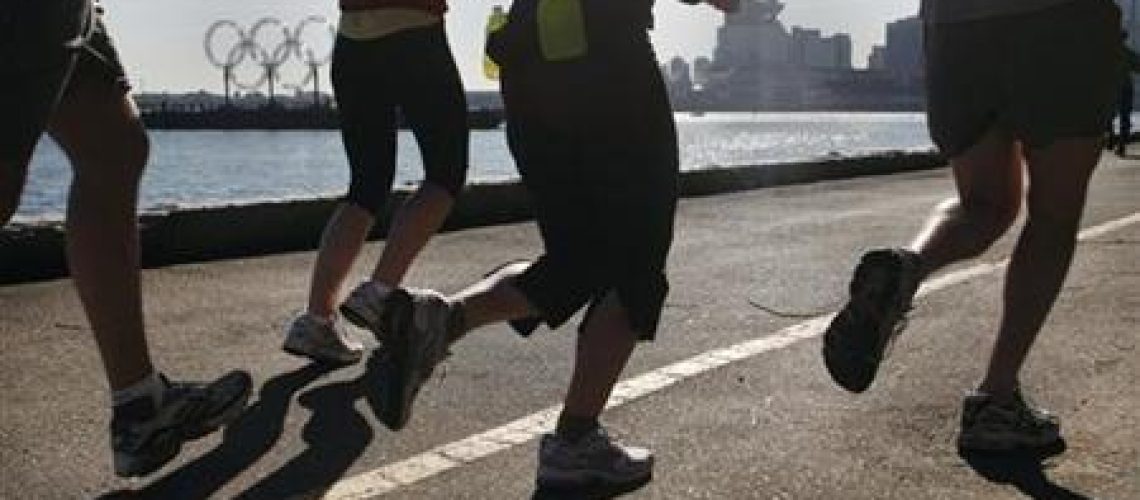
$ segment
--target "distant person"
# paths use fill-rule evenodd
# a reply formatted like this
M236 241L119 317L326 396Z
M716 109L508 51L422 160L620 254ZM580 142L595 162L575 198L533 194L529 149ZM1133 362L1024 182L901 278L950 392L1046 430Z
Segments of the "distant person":
M830 374L843 388L860 393L870 386L886 349L905 324L904 318L921 281L949 264L979 255L1012 226L1024 200L1028 214L1006 274L1000 325L985 376L964 401L958 445L963 452L1050 448L1061 442L1057 417L1029 403L1019 379L1020 369L1059 292L1072 259L1090 175L1095 168L1121 84L1124 61L1119 37L1120 11L1110 0L1023 0L1015 2L962 2L955 0L923 0L922 8L925 30L929 128L934 141L950 162L959 194L939 207L928 225L907 248L878 249L864 254L850 285L850 300L826 330L823 352Z
M654 459L648 450L623 446L612 441L597 420L636 343L654 339L668 286L665 272L677 196L678 154L673 117L647 31L651 24L651 0L582 0L579 4L559 5L567 10L541 12L539 0L515 0L507 25L490 37L489 52L501 67L502 91L506 107L508 141L522 179L532 197L545 252L534 261L508 263L454 296L396 294L390 304L392 328L387 344L381 420L392 429L402 429L408 421L415 396L438 362L448 354L449 346L475 328L507 320L521 335L528 336L542 323L556 329L582 308L587 309L579 332L574 371L555 432L541 438L537 479L540 488L631 487L650 479Z
M426 177L412 197L399 209L390 227L382 253L369 279L358 285L338 308L350 322L372 331L380 340L384 336L382 321L387 297L398 288L415 257L443 224L463 186L467 170L469 133L464 89L446 37L443 16L447 8L444 0L339 0L342 13L332 59L332 79L350 171L349 190L325 228L311 280L307 309L288 326L284 349L289 352L332 364L352 364L360 359L364 347L344 330L336 310L343 284L376 219L388 200L396 171L397 131L400 118L409 125L418 143Z
M1129 74L1124 76L1124 83L1120 92L1119 101L1118 119L1119 127L1115 144L1115 152L1117 156L1122 157L1126 156L1127 146L1131 140L1132 132L1132 122L1131 117L1134 106L1134 98L1135 88L1133 82L1132 76Z
M156 470L176 455L184 441L201 437L230 422L244 409L252 385L248 373L234 371L209 384L170 381L154 368L147 347L140 288L138 227L136 217L139 180L148 156L148 139L128 90L129 84L97 7L89 0L15 0L0 7L0 126L0 225L7 224L16 210L35 144L46 129L68 156L74 170L67 215L67 256L74 282L97 343L111 391L112 416L110 428L115 473L122 477L141 476Z
M1134 107L1134 101L1135 89L1131 73L1140 71L1140 56L1127 45L1128 32L1124 31L1122 37L1124 41L1129 72L1124 76L1124 84L1120 90L1118 116L1119 129L1115 141L1115 153L1120 157L1126 156L1127 145L1131 142L1132 130L1132 121L1131 117Z

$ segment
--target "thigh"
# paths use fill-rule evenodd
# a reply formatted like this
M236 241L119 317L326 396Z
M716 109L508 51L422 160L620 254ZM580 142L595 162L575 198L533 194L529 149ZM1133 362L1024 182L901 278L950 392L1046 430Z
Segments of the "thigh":
M49 123L48 130L69 156L76 175L111 182L136 182L148 155L148 139L137 108L130 96L126 76L106 27L96 19L94 30L78 54L76 62L58 106ZM86 172L92 168L97 168L99 172Z
M332 65L332 81L340 117L342 138L354 182L360 179L377 179L372 184L379 182L384 186L369 186L369 189L389 190L396 168L396 139L395 90L384 69L390 65L382 46L376 41L357 41L338 36L334 50Z
M467 122L467 103L461 79L441 25L417 30L405 49L411 57L400 76L400 108L416 139L422 155L426 178L455 194L462 185L468 166L469 130Z
M961 202L966 207L984 207L1009 209L1015 214L1022 201L1024 182L1024 169L1021 149L1011 132L994 125L974 144L958 155L950 159L950 163Z

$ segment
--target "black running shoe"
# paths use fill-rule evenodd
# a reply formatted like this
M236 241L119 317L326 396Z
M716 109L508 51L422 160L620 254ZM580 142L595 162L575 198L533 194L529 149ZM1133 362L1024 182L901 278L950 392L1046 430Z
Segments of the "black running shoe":
M1019 389L1009 401L999 401L986 394L980 393L971 393L964 399L961 420L961 429L958 439L958 447L961 452L1001 452L1017 450L1034 450L1047 448L1061 442L1059 419L1051 413L1029 403Z
M386 358L382 366L381 386L382 402L381 421L392 430L401 430L410 418L412 405L422 385L431 375L436 365L449 355L448 347L451 339L459 327L460 316L458 307L437 292L426 290L417 290L413 293L398 288L389 300L389 305L392 309L390 329L383 354Z
M873 381L880 364L890 343L906 326L905 318L920 281L920 262L917 253L901 249L883 249L866 253L857 267L849 288L850 300L834 318L825 333L822 351L827 368L833 379L847 390L858 393L867 389Z
M150 474L164 465L176 456L184 442L203 437L234 420L245 408L252 386L251 376L243 371L233 371L211 383L171 382L160 376L165 389L157 407L151 398L143 397L115 408L111 424L111 439L114 456L115 473L121 477L136 477Z

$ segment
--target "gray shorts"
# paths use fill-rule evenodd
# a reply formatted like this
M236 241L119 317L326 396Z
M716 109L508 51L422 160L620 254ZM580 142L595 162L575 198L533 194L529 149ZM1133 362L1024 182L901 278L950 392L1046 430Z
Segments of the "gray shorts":
M1102 137L1110 121L1126 72L1119 9L1109 0L1075 0L1058 6L1031 13L971 21L926 25L925 37L928 122L933 141L947 157L958 156L977 143L986 132L995 127L1006 130L1030 147L1046 146L1059 138Z
M8 0L0 9L0 109L6 110L4 118L0 123L0 161L21 163L26 162L35 144L41 136L60 97L78 82L104 85L124 93L129 90L129 84L115 48L99 16L99 9L89 0Z

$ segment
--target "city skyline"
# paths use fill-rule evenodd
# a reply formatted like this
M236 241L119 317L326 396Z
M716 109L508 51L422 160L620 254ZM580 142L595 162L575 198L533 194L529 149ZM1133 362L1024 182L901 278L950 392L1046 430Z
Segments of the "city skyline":
M274 17L292 25L311 15L322 16L335 24L338 14L336 0L317 2L297 0L248 0L238 3L222 0L201 0L193 3L180 0L104 0L109 25L137 91L158 92L222 91L221 71L211 65L204 54L202 39L208 27L217 20L230 19L246 26L264 17ZM838 6L836 0L787 0L782 19L788 25L818 30L826 37L846 32L852 38L852 62L856 68L865 68L874 46L884 44L885 24L916 14L919 0L845 0ZM655 12L657 28L651 33L662 63L679 56L687 60L712 56L717 31L724 21L723 16L708 7L693 7L669 0L658 0ZM497 85L482 76L482 47L486 17L493 5L509 4L509 0L453 0L447 19L449 39L465 84L470 90L491 90ZM1116 0L1125 7L1126 22L1130 22L1134 47L1140 39L1137 22L1129 12L1134 0ZM321 75L323 89L328 89L327 67Z
M290 26L311 15L322 16L335 23L338 14L335 0L316 3L297 0L249 0L238 4L222 0L204 0L194 3L171 0L104 0L109 24L128 70L137 90L151 92L222 91L220 71L211 65L204 54L202 39L208 27L217 20L228 19L247 26L264 17L276 17ZM837 10L833 0L789 1L782 19L789 24L820 30L825 36L843 32L852 34L855 66L864 67L872 45L882 43L885 22L915 14L919 0L850 0ZM677 55L689 60L702 56L711 56L716 39L716 32L724 18L711 8L690 6L669 0L658 0L655 12L657 26L652 35L661 61L667 61ZM481 73L484 20L494 4L510 4L505 0L458 0L452 2L447 21L451 45L466 86L472 90L494 89L495 83L484 78ZM328 88L327 67L322 77L322 87Z

